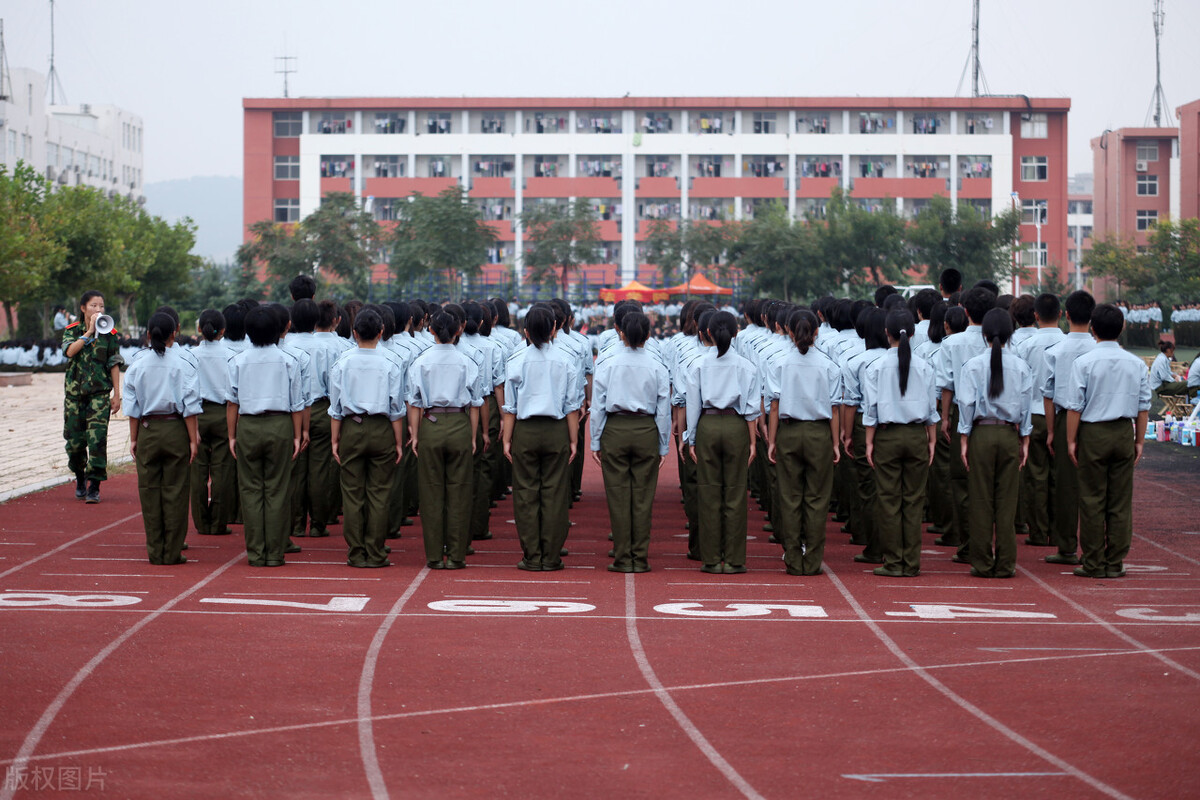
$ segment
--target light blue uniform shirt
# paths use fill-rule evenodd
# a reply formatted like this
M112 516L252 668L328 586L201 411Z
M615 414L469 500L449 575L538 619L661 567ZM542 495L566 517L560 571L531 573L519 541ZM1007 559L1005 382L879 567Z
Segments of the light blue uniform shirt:
M1030 366L1033 382L1032 414L1036 416L1044 416L1044 406L1041 389L1049 373L1045 356L1048 349L1063 340L1065 335L1058 326L1038 329L1014 350Z
M562 350L553 348L547 344L540 348L530 345L516 352L506 363L506 376L504 384L505 401L502 410L520 420L532 417L550 417L561 419L580 408L584 400L584 390L580 382L580 373L577 366Z
M478 334L472 335L465 334L461 337L462 341L478 349L485 356L483 365L486 394L492 394L495 387L504 384L506 377L506 359L502 356L501 348L489 338Z
M910 345L914 350L921 345L929 341L929 336L928 332L930 321L926 319L916 322L913 335L910 340Z
M1082 422L1089 423L1137 418L1139 412L1150 410L1151 394L1148 375L1143 360L1123 350L1116 341L1102 341L1073 361L1069 385L1064 397L1063 408L1080 412Z
M901 424L920 423L926 426L935 425L940 421L934 369L927 361L914 356L910 362L908 383L904 395L900 393L898 349L892 347L868 365L863 380L863 427L872 427L885 424Z
M1073 332L1066 334L1061 341L1045 351L1045 376L1040 390L1043 397L1051 399L1057 408L1065 408L1065 401L1072 388L1070 384L1072 365L1077 358L1094 348L1096 343L1090 333Z
M1174 382L1176 379L1170 368L1170 361L1165 354L1160 352L1154 361L1149 371L1148 379L1151 391L1158 390L1163 383Z
M803 354L793 345L791 352L784 354L767 365L764 372L765 393L764 400L769 404L779 403L778 414L780 419L807 420L828 420L832 418L832 407L840 403L843 390L841 372L837 365L814 347L810 347L807 353Z
M861 407L863 399L862 391L867 367L887 352L885 348L873 348L855 354L848 359L841 368L843 389L841 405Z
M414 361L409 370L405 398L407 404L424 409L434 407L479 407L483 405L483 395L479 393L479 370L474 360L451 344L438 343L429 348Z
M958 432L963 435L970 435L976 421L982 419L993 419L1016 424L1020 436L1029 436L1032 430L1031 409L1033 402L1033 384L1032 373L1025 361L1005 347L1002 351L1002 372L1004 380L1004 387L1000 395L994 398L989 397L988 386L991 374L991 349L967 361L963 366L958 379L955 401L959 409Z
M957 376L962 367L969 359L982 353L988 348L982 334L982 326L972 324L964 331L947 336L943 339L935 369L935 381L937 389L955 392Z
M1200 366L1200 359L1195 359L1191 365L1187 377L1187 385L1189 389L1191 388L1200 387L1200 369L1197 368Z
M586 336L572 329L566 331L560 332L560 337L565 333L569 342L572 343L579 353L580 362L584 370L585 375L590 375L594 373L594 367L595 361L592 355L592 350L591 345Z
M299 412L305 408L304 395L298 360L274 344L261 347L253 346L228 361L230 376L230 391L227 401L239 405L239 415L255 415L270 411L285 412Z
M399 419L407 413L403 397L403 373L400 365L377 347L372 349L358 347L343 354L334 364L329 376L329 417L341 420L348 415L386 415L391 422Z
M696 346L689 348L684 356L677 365L672 385L671 406L683 408L686 404L686 395L687 387L694 378L700 360L711 348L702 344L699 340L695 338Z
M300 373L304 407L310 406L313 399L311 392L312 387L311 370L311 358L308 352L297 343L293 341L293 334L287 334L279 345L282 350L296 359L300 367Z
M1033 326L1016 327L1012 335L1008 346L1015 352L1020 345L1034 335L1038 329Z
M224 340L201 341L193 351L196 360L201 400L222 404L226 403L229 392L229 376L228 361L234 355L225 345Z
M309 360L307 375L307 387L309 402L329 396L329 374L333 365L344 351L336 334L330 332L289 333L285 339L285 349L302 350L308 354Z
M478 347L464 340L466 336L461 336L454 346L457 350L472 359L476 366L476 381L473 391L478 397L483 398L493 393L494 388L491 382L491 365L489 361L489 355Z
M237 341L227 338L221 339L232 355L236 355L246 351L253 346L247 337Z
M150 350L128 367L125 377L123 398L123 409L127 417L138 419L150 415L180 414L185 417L200 415L202 409L197 368L192 361L184 357L177 348L168 348L161 357Z
M913 355L929 363L931 367L934 365L937 355L940 350L941 345L940 341L935 343L931 339L913 347Z
M597 368L593 382L593 403L591 409L591 449L598 452L601 448L601 437L609 414L622 411L646 414L654 417L658 433L659 456L664 456L669 452L671 421L670 387L666 368L643 348L622 347L620 351Z
M819 325L816 338L816 345L818 350L824 355L829 356L828 349L829 344L833 342L836 332L828 322L821 322Z
M729 350L720 358L716 347L710 347L696 365L694 373L690 376L686 390L687 422L685 441L694 446L697 425L704 409L733 409L747 421L756 420L761 414L760 380L756 369L751 362Z

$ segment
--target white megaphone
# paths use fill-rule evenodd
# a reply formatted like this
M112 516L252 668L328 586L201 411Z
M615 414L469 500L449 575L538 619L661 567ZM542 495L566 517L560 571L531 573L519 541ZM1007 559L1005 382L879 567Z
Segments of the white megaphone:
M109 334L114 328L114 322L112 317L105 314L97 315L95 322L95 330L98 335Z

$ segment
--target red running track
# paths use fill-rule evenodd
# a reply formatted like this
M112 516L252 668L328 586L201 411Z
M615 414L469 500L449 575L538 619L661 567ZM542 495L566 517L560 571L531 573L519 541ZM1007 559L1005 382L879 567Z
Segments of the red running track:
M519 554L509 500L493 511L493 540L479 543L464 572L424 570L418 525L395 542L391 570L351 570L340 537L297 540L305 550L274 571L247 567L239 537L191 537L187 565L155 568L146 563L133 475L109 482L100 506L82 506L65 486L0 505L0 758L6 773L0 800L73 790L99 797L730 797L1183 797L1196 793L1200 692L1200 529L1193 512L1200 474L1177 446L1151 445L1135 491L1137 534L1126 580L1090 581L1039 560L1046 550L1021 547L1019 577L1008 582L973 579L928 537L919 579L879 579L850 559L855 550L830 522L826 576L789 578L753 511L747 575L704 575L686 558L682 508L672 465L660 480L650 574L606 573L607 518L598 471L587 463L583 500L575 506L566 571L533 575L514 569Z

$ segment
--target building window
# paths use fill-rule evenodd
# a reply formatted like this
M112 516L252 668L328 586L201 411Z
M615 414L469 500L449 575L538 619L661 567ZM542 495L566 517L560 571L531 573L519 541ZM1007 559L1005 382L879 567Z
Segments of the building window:
M1157 142L1151 142L1147 143L1139 143L1136 147L1136 160L1141 161L1158 161L1159 148Z
M1041 224L1046 224L1048 217L1048 204L1046 200L1028 199L1022 200L1022 224L1030 225Z
M621 112L576 112L576 127L578 132L599 134L622 133Z
M644 133L670 133L673 129L673 119L671 114L667 112L646 112L642 117L640 121L640 127Z
M1088 239L1092 237L1093 226L1076 226L1072 225L1068 227L1068 239L1074 242L1076 238L1083 239Z
M731 113L727 119L723 112L708 112L702 111L693 113L689 117L689 130L693 133L707 134L734 133L734 117Z
M1048 122L1046 113L1035 113L1033 114L1023 115L1021 123L1021 137L1024 139L1041 139L1048 138Z
M274 161L274 180L299 180L299 156L275 156Z
M273 114L274 124L274 136L277 138L292 138L300 136L302 132L302 112L276 112Z
M1158 175L1153 175L1139 174L1137 177L1137 195L1142 196L1158 196Z
M743 177L782 177L786 171L786 161L777 156L769 156L754 155L743 158Z
M1068 214L1093 214L1093 205L1092 201L1070 201L1068 205Z
M59 148L57 144L48 142L46 145L47 159L47 165L57 168L59 165Z
M576 171L578 176L594 177L621 178L623 164L620 155L588 155L577 158Z
M558 177L558 155L552 155L548 156L540 155L534 155L534 177Z
M929 134L937 134L940 128L944 123L940 116L933 114L918 115L914 114L912 117L912 133L920 135Z
M753 133L772 134L777 132L776 112L753 112Z
M449 112L430 112L427 117L426 128L426 132L430 134L448 134L452 133L452 114Z
M1136 215L1136 230L1142 231L1150 230L1156 226L1158 218L1158 210L1137 210Z
M372 215L376 221L396 221L398 211L403 200L398 198L372 198Z
M278 223L290 223L299 221L299 199L295 198L277 198L274 202L274 220Z
M353 133L353 122L349 112L340 111L336 112L322 112L319 117L310 114L310 132L322 134L340 134Z
M1048 180L1048 156L1023 156L1021 159L1021 181L1044 181Z
M656 156L645 156L646 177L673 177L675 168L674 161L671 156L658 155Z
M377 112L374 114L373 127L374 134L401 134L405 132L407 123L407 112Z
M818 112L811 116L798 116L796 119L796 133L823 134L831 133L831 118L828 113Z
M346 155L322 155L320 162L320 174L322 178L344 178L353 177L355 166L353 157Z
M503 112L484 112L481 117L481 133L490 134L501 134L505 132L506 114Z
M541 134L546 133L566 133L568 126L568 118L565 112L539 112L525 115L525 131Z
M1040 246L1036 243L1028 243L1025 250L1022 251L1022 265L1026 267L1044 267L1048 265L1047 256L1048 250L1046 242L1042 242Z
M427 165L427 177L434 178L440 178L453 177L452 162L452 156L430 156Z
M404 177L407 159L402 160L399 155L378 155L376 156L365 156L365 164L374 171L370 177L381 178L389 178Z
M472 157L472 172L475 177L500 178L510 177L516 165L512 156L484 155Z
M895 133L895 121L894 117L887 114L874 112L859 112L859 134L872 134Z

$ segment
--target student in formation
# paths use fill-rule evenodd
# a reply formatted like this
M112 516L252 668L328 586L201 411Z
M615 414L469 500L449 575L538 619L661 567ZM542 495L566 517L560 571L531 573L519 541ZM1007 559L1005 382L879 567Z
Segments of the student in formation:
M900 307L887 312L884 324L888 350L868 366L863 377L863 401L862 424L865 430L864 459L876 472L876 507L878 532L883 564L874 569L874 574L887 577L916 577L920 571L921 529L928 469L934 458L938 417L933 368L926 362L913 356L910 340L915 328L913 317L906 308Z
M1142 360L1121 348L1117 341L1125 322L1121 313L1113 304L1097 305L1091 316L1091 328L1098 342L1094 348L1074 360L1064 406L1067 416L1065 450L1078 469L1081 563L1074 571L1076 576L1094 578L1119 578L1125 575L1124 561L1131 545L1133 470L1142 454L1151 396L1147 373Z
M487 426L486 430L481 416L480 434L476 444L477 449L473 463L473 491L469 535L472 540L485 540L490 538L490 511L495 461L499 454L502 422L500 410L503 404L507 360L502 349L492 337L492 314L490 306L470 300L462 305L466 316L462 341L483 353L484 392Z
M1185 395L1187 391L1187 380L1181 380L1171 371L1171 365L1174 359L1175 349L1175 343L1171 341L1159 340L1158 345L1159 353L1149 371L1149 384L1152 391L1160 397Z
M969 564L968 501L969 494L967 470L958 455L961 449L961 435L959 431L958 407L954 402L958 372L969 359L984 352L987 346L981 334L982 318L996 306L996 294L985 288L976 286L961 294L960 302L967 314L969 325L963 332L947 336L942 342L936 367L936 384L941 393L941 434L948 442L951 456L949 462L952 520L951 530L935 541L937 545L957 547L953 562Z
M252 346L229 360L230 390L226 410L230 452L237 461L239 494L249 565L257 567L282 567L290 531L289 482L293 461L300 452L304 394L299 362L278 346L281 329L277 315L268 306L255 306L245 314L245 332Z
M967 360L957 378L955 400L959 409L960 457L968 472L970 508L968 517L970 572L975 577L1012 578L1016 569L1016 522L1021 470L1027 461L1031 433L1032 373L1027 364L1007 347L1013 333L1012 317L1004 309L994 308L985 315L981 333L988 345L989 351Z
M644 349L650 330L649 319L639 311L624 315L620 332L623 348L596 370L593 383L591 430L592 457L602 471L613 539L613 563L608 566L608 571L641 573L650 571L648 560L653 506L659 471L670 450L672 412L667 369Z
M426 564L429 569L460 569L466 566L470 504L464 501L473 495L473 459L483 397L480 391L480 373L476 361L455 346L463 327L451 313L440 310L433 314L429 324L437 342L415 359L407 376L406 397L410 441L417 463Z
M940 536L949 529L951 522L950 496L948 491L949 471L948 453L949 443L939 436L934 459L928 470L927 489L927 517L931 523L927 530ZM950 308L938 295L929 312L928 338L920 344L913 346L913 356L932 366L936 361L942 341L947 334L946 315ZM963 325L965 329L965 311Z
M1070 330L1059 342L1045 350L1044 376L1041 386L1047 430L1046 446L1054 460L1054 513L1053 542L1057 550L1044 558L1049 564L1078 565L1079 486L1077 468L1066 449L1067 428L1066 401L1072 394L1071 371L1076 359L1096 346L1089 329L1091 316L1096 304L1091 294L1081 290L1069 294L1064 303Z
M501 427L502 453L512 466L514 518L523 555L516 567L526 571L555 571L563 569L561 553L570 526L568 515L571 501L570 464L578 455L577 420L583 401L583 389L577 367L566 350L551 346L556 327L554 313L548 307L532 307L525 318L525 338L529 345L515 351L506 364Z
M328 378L331 456L340 465L341 489L344 506L343 532L348 548L348 564L353 567L370 568L391 566L386 557L385 538L388 532L388 502L395 472L403 454L403 427L406 411L403 398L404 375L400 364L385 355L379 346L384 320L373 310L365 307L356 317L353 334L358 347L345 353L334 363Z
M1052 517L1054 502L1054 476L1052 455L1047 448L1048 430L1046 412L1040 389L1046 379L1046 351L1065 337L1060 327L1061 305L1059 298L1051 293L1044 293L1035 298L1034 309L1037 329L1015 348L1016 353L1030 366L1033 381L1031 409L1032 428L1027 459L1022 474L1027 502L1022 502L1024 517L1030 530L1024 544L1045 547L1055 546L1052 537Z
M886 312L876 307L868 306L860 312L855 325L863 349L854 347L844 350L845 355L842 363L843 393L841 404L841 434L843 446L854 463L852 501L850 507L850 527L853 535L852 543L862 542L863 552L854 556L855 561L861 563L884 564L878 532L876 503L877 497L876 473L865 457L866 429L863 419L863 394L867 369L887 351Z
M226 523L232 520L236 479L229 450L226 405L230 387L228 361L232 354L225 346L222 340L226 324L222 313L214 309L206 309L200 313L197 328L202 339L192 352L195 357L202 410L197 422L198 444L196 456L192 462L190 479L192 519L198 533L204 535L227 535L233 533Z
M821 575L825 542L825 522L832 494L834 468L839 459L840 421L834 409L842 394L841 372L835 364L815 348L819 321L809 309L799 309L792 312L787 323L792 349L769 363L764 375L764 400L769 406L767 457L776 466L779 490L779 529L776 535L783 545L785 568L788 575Z
M165 313L155 313L147 323L150 351L135 359L126 373L124 401L130 427L130 445L137 467L139 497L150 564L159 565L183 564L188 559L182 554L188 523L189 466L197 454L198 438L197 420L202 410L196 366L174 346L176 326L174 319Z
M672 430L677 446L677 465L688 534L687 558L699 561L699 517L695 460L689 456L688 446L682 437L687 428L686 399L687 387L707 350L700 336L701 326L707 324L716 310L711 304L694 302L680 313L681 337L674 346L674 358L669 367L671 384ZM761 331L761 328L753 327L747 331Z
M106 311L104 297L98 290L84 292L80 300L80 321L66 326L62 336L62 350L68 360L64 382L65 387L63 436L68 457L68 467L76 478L75 496L90 504L99 503L100 483L107 479L107 441L109 416L121 409L120 367L125 363L119 352L120 344L116 329L104 334L96 332L96 319Z
M762 412L759 379L753 365L729 349L738 332L737 320L728 312L715 312L704 334L709 344L707 352L701 359L686 389L687 429L684 436L697 465L699 535L698 547L704 573L745 574L747 510L747 470L755 455L756 422Z

